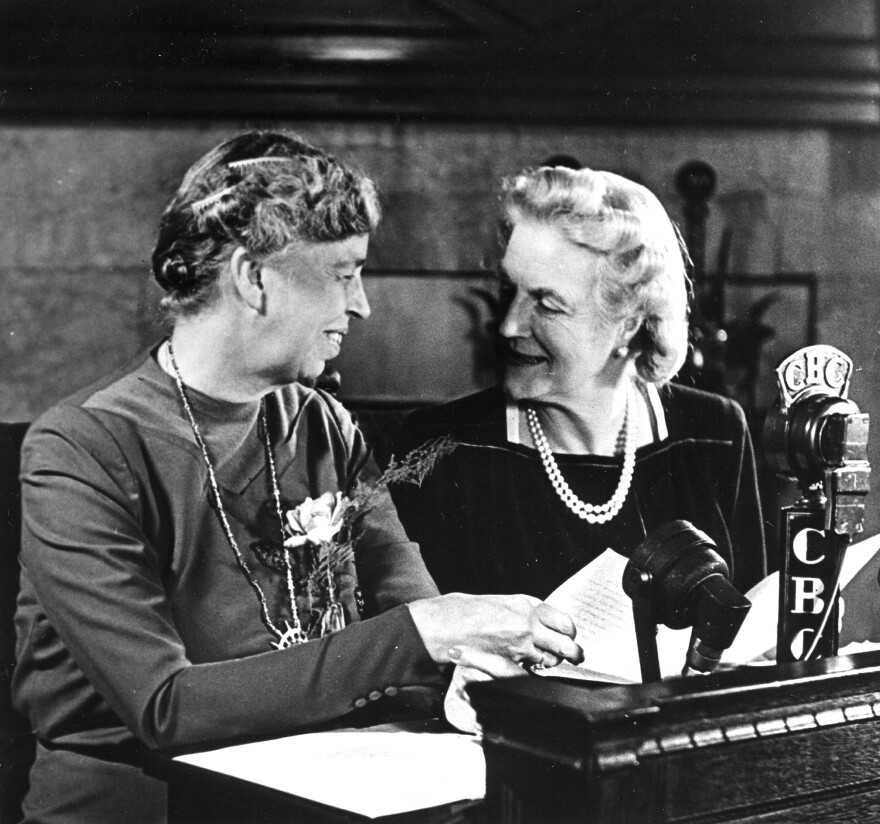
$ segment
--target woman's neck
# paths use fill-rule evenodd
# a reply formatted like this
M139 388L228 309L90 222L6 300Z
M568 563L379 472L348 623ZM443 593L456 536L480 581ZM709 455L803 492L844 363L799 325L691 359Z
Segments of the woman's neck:
M170 338L173 359L183 383L203 394L216 399L236 403L256 401L273 388L258 376L248 371L246 360L247 346L229 334L229 325L220 318L215 322L209 317L199 315L197 322L178 321Z
M647 410L641 393L628 375L615 386L595 391L573 402L562 401L526 403L522 406L532 406L537 412L539 421L552 451L559 453L588 454L612 456L617 454L625 420L628 428L638 425L639 434L637 447L651 441L651 435ZM524 413L521 409L520 420L521 443L530 444L532 440ZM628 398L631 418L627 419Z

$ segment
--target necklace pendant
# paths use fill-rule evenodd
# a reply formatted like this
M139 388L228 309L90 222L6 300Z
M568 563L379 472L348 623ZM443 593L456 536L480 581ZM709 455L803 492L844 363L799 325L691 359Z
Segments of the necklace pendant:
M286 630L277 640L271 642L272 647L277 650L281 650L304 643L309 639L300 627L291 627L290 623L285 621Z
M345 619L341 605L334 600L326 609L320 619L320 636L322 637L345 627Z

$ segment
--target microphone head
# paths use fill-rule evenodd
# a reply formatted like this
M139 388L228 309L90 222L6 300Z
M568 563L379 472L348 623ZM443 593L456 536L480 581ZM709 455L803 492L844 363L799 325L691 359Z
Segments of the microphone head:
M623 573L623 590L633 599L642 583L642 573L649 573L652 586L652 621L677 629L692 626L697 618L698 599L696 595L699 586L715 575L729 580L729 566L716 551L716 545L709 536L685 520L676 520L665 524L652 532L634 549Z
M716 545L707 535L687 521L677 520L665 524L650 534L633 552L624 570L623 587L628 596L649 604L649 617L656 624L662 623L675 630L691 626L693 630L684 671L710 672L717 666L723 652L732 643L752 604L729 582L729 566L716 551Z

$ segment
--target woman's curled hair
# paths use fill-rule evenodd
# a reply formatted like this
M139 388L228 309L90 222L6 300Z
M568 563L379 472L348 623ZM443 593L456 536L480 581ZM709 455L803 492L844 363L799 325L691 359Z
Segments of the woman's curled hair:
M152 256L152 273L165 292L161 307L170 318L194 313L211 302L216 293L218 273L236 247L241 245L253 260L264 260L299 240L314 243L341 241L375 231L381 216L376 188L369 178L291 133L280 131L250 131L231 138L210 151L190 168L161 217L157 241Z
M683 364L687 352L689 279L686 270L688 256L680 235L656 197L645 187L613 173L586 169L574 170L561 167L543 167L526 171L504 182L502 201L505 235L508 239L514 225L526 219L554 226L569 240L598 254L601 262L595 299L602 314L611 322L633 315L642 315L643 323L630 343L638 374L647 382L661 382L673 376Z

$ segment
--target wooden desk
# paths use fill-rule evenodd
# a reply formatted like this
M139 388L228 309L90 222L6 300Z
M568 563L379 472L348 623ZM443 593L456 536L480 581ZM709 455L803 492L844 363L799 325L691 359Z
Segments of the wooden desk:
M816 822L864 824L880 821L880 651L782 666L750 668L634 686L591 688L578 683L535 678L472 684L469 689L483 727L487 772L486 817L488 824L545 824L568 821L583 824L636 824L734 822Z
M830 824L869 824L880 821L880 651L807 663L734 670L702 677L676 678L646 685L599 687L544 678L527 678L473 684L469 688L483 726L487 773L487 802L461 802L391 817L371 819L154 754L149 757L148 772L169 782L169 824L207 824L268 822L422 824L678 824L826 822Z

